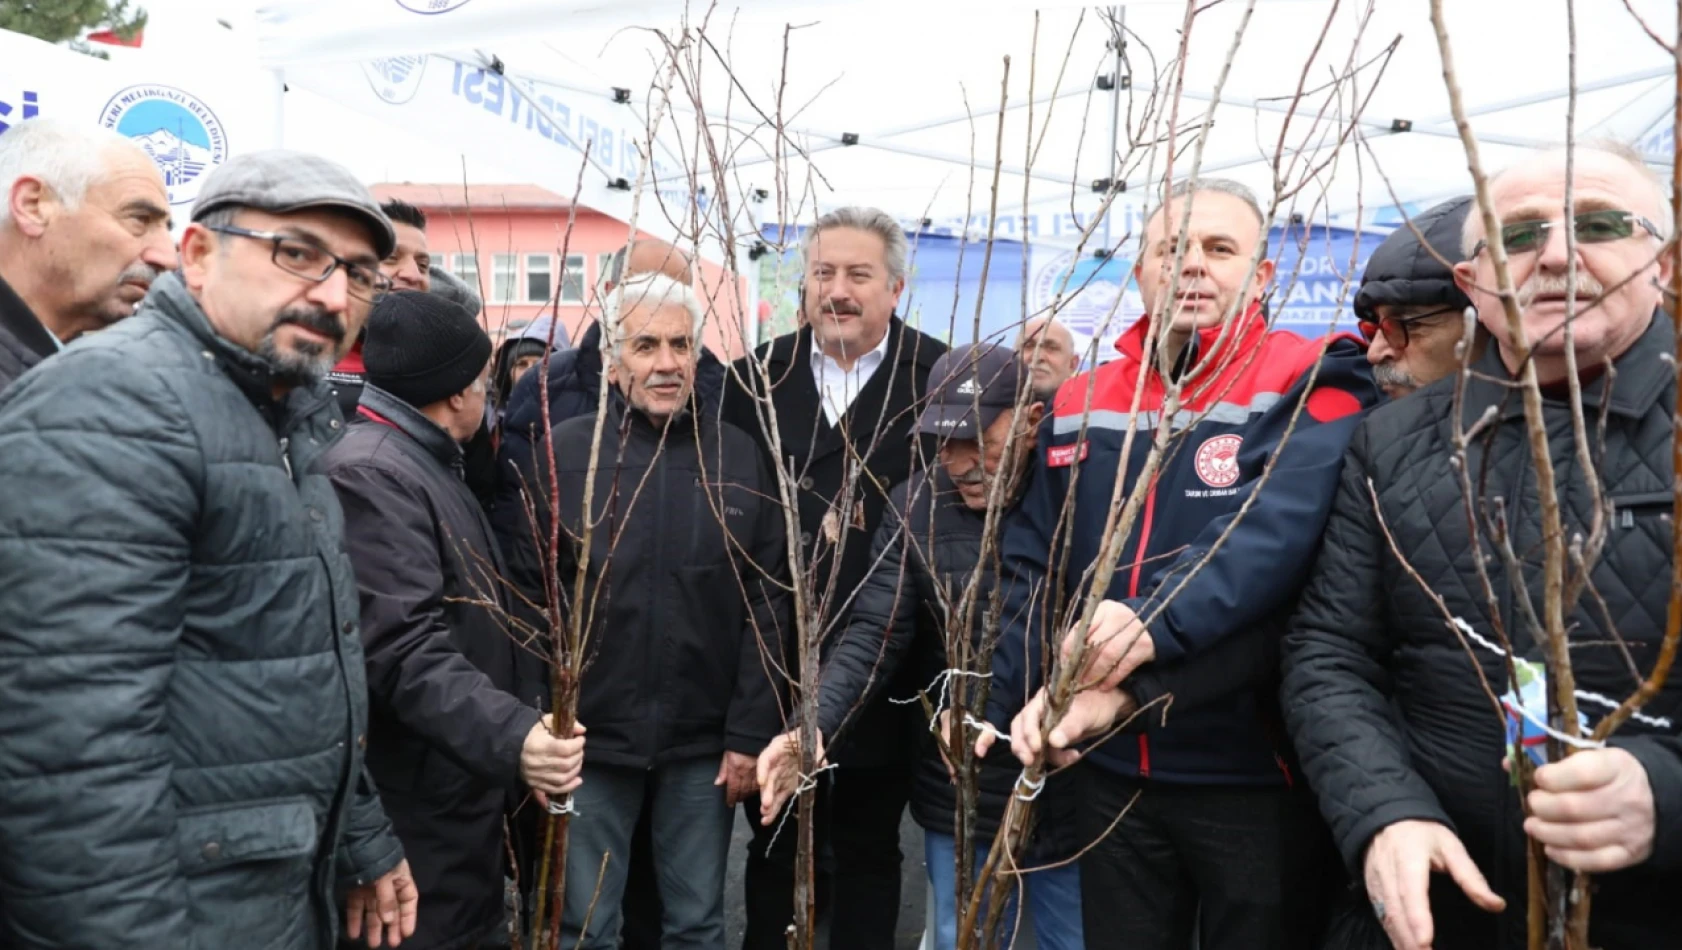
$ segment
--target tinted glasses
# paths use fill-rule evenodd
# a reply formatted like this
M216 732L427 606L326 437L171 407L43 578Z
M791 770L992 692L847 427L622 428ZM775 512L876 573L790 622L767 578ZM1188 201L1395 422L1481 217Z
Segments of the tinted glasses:
M1404 350L1409 344L1409 326L1448 314L1460 314L1461 308L1451 306L1402 318L1382 318L1376 321L1362 320L1358 323L1359 330L1369 345L1382 333L1388 345L1397 352Z
M1660 236L1656 226L1645 218L1626 211L1609 209L1584 212L1576 215L1573 221L1576 241L1580 244L1608 243L1630 237L1638 226L1654 237ZM1501 228L1502 241L1509 254L1524 254L1538 251L1547 245L1551 232L1562 222L1543 220L1529 220L1509 223ZM1475 257L1488 246L1487 240L1481 240L1474 246L1471 257Z

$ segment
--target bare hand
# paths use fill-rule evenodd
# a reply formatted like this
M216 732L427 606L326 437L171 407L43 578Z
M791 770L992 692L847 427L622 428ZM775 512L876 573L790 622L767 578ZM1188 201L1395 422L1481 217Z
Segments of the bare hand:
M1549 859L1578 871L1602 873L1630 867L1644 862L1652 854L1656 828L1655 802L1649 779L1641 763L1625 749L1611 748L1578 752L1534 771L1536 789L1529 793L1528 802L1532 814L1523 825L1530 836L1545 846Z
M560 738L551 734L553 714L543 716L527 735L522 749L520 768L522 779L535 791L549 795L561 795L572 791L582 784L581 774L585 743L585 726L575 721L569 738Z
M755 757L731 751L726 751L721 762L720 770L715 780L715 786L724 785L726 789L726 805L733 807L753 794L759 788L756 776L757 761Z
M784 804L801 784L800 778L799 733L789 732L774 738L761 753L757 762L757 782L761 797L761 823L767 827L774 821ZM823 739L820 732L815 758L820 768L823 763L824 752Z
M419 894L406 858L395 868L372 883L351 890L346 899L346 925L348 938L356 941L366 928L368 947L399 946L403 938L413 935L417 919Z
M1095 609L1092 622L1083 635L1078 628L1070 628L1063 641L1062 656L1065 661L1072 657L1075 649L1084 640L1088 647L1081 668L1082 683L1095 685L1105 689L1114 689L1143 664L1152 661L1156 655L1154 640L1130 607L1118 601L1105 600Z
M1116 689L1090 689L1077 692L1063 718L1050 730L1048 755L1044 743L1041 724L1047 697L1042 688L1017 716L1010 729L1012 751L1025 767L1038 763L1044 754L1052 765L1061 767L1077 761L1083 753L1070 747L1111 729L1116 722L1133 712L1136 706L1130 694Z
M1382 907L1380 920L1396 950L1429 950L1434 941L1434 927L1429 898L1430 873L1448 873L1474 903L1486 911L1499 912L1505 908L1505 900L1493 892L1457 837L1447 827L1432 821L1407 820L1388 825L1371 840L1365 859L1365 884L1376 913Z

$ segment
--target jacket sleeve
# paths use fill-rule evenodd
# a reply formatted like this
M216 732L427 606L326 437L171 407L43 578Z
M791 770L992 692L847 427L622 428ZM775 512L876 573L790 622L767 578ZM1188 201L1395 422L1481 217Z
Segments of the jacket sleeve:
M394 869L404 858L403 847L384 811L372 778L364 765L356 781L336 859L337 887L341 892L366 885Z
M1352 445L1342 469L1323 544L1283 642L1281 700L1289 734L1344 860L1359 881L1368 843L1379 830L1400 820L1428 820L1454 827L1430 787L1411 765L1404 733L1391 705L1392 682L1385 667L1397 640L1383 614L1382 570L1388 551L1367 486L1367 454L1362 430Z
M526 736L541 717L539 711L498 688L451 641L445 610L442 562L434 515L400 475L369 464L337 466L329 473L344 511L347 550L354 564L361 603L363 638L370 702L465 769L487 781L512 785L518 780L520 755Z
M1655 834L1653 852L1644 866L1666 872L1682 869L1682 736L1646 734L1642 735L1612 736L1608 745L1625 749L1634 755L1646 772L1655 802Z
M1285 607L1302 584L1321 537L1336 490L1342 455L1365 410L1380 398L1364 354L1352 342L1339 340L1328 347L1305 403L1302 396L1309 383L1308 371L1245 434L1238 459L1242 470L1260 472L1271 456L1274 464L1264 486L1259 475L1240 486L1238 501L1249 506L1211 521L1178 556L1149 593L1128 603L1140 617L1152 617L1148 627L1158 660L1171 662L1202 650L1235 633L1255 627Z
M900 513L906 509L907 482L894 491L873 539L869 572L857 593L845 629L836 642L821 674L818 726L827 746L834 746L837 736L855 711L864 709L886 684L890 683L916 632L915 585L909 582L906 547L915 540L909 537Z
M184 603L202 495L202 455L181 400L158 371L125 364L114 351L64 353L9 388L0 406L0 574L7 588L0 602L0 895L6 933L22 947L144 948L190 946L186 889L178 857L177 822L166 706L185 615Z
M1000 556L999 575L1001 610L999 631L992 657L992 678L988 692L987 721L1000 731L1008 731L1011 720L1042 684L1049 654L1046 648L1046 623L1057 596L1049 569L1059 516L1066 499L1068 468L1047 466L1047 451L1054 447L1054 418L1047 418L1042 424L1022 495L1014 511L1007 517L999 540Z
M1171 664L1149 663L1127 679L1122 686L1141 709L1151 707L1134 720L1125 731L1136 732L1164 726L1171 717L1221 702L1229 697L1253 690L1275 681L1278 675L1280 634L1279 624L1273 623L1222 640L1201 653Z
M749 559L738 560L738 575L748 597L747 626L740 638L740 654L734 693L726 717L726 749L746 755L757 755L783 728L784 670L788 670L788 644L792 642L792 617L785 526L780 505L774 502L775 491L762 492ZM762 466L758 466L760 485L766 485L769 477Z

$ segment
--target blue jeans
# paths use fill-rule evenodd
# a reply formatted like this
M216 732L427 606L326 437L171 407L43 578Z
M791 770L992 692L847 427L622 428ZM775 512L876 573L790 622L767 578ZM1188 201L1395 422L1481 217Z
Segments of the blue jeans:
M1078 861L1063 866L1032 873L1021 878L1032 910L1034 934L1039 950L1084 950ZM958 927L955 891L955 837L925 830L925 859L933 891L936 950L954 950ZM1001 923L1001 950L1009 950L1018 920L1018 891L1013 889L1007 900ZM977 840L975 847L975 869L980 871L992 842Z
M582 785L572 794L578 814L570 820L562 927L563 945L580 950L615 950L622 924L621 907L631 842L645 796L651 797L650 835L662 913L662 950L725 950L724 882L734 811L725 804L725 788L713 785L722 756L706 756L666 764L651 770L584 764ZM581 939L579 930L594 898L587 933ZM599 898L595 894L598 876L602 879ZM604 873L602 866L604 853L610 856Z

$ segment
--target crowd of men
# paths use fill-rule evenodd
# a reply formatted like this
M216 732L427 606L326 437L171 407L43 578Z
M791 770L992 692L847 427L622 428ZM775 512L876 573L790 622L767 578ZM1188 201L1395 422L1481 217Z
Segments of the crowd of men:
M901 899L901 816L922 826L939 950L959 945L958 868L983 866L1013 800L1035 804L1000 936L1008 946L1025 907L1041 949L1519 948L1526 940L1530 843L1563 867L1594 874L1592 944L1610 950L1666 946L1682 923L1667 897L1682 874L1682 687L1668 684L1612 739L1538 767L1527 799L1513 785L1506 724L1493 706L1515 658L1541 659L1530 617L1541 597L1542 503L1557 499L1568 533L1605 537L1568 625L1586 722L1599 721L1655 667L1670 601L1675 383L1666 191L1635 157L1614 144L1578 146L1567 222L1566 153L1542 152L1494 176L1489 189L1527 345L1512 338L1483 216L1463 197L1416 216L1372 254L1354 299L1362 334L1307 338L1270 327L1268 221L1244 186L1211 177L1173 184L1148 218L1134 275L1147 311L1100 361L1051 316L1029 315L1015 340L950 346L904 321L907 236L884 212L843 207L805 229L800 328L730 363L707 349L695 262L669 243L628 241L577 344L548 321L493 346L475 289L432 266L421 210L374 196L344 168L313 154L238 154L210 174L177 237L164 182L149 156L117 133L34 118L0 136L0 943L9 947L499 948L530 923L545 815L568 814L562 946L723 949L725 875L738 805L754 831L745 859L746 950L786 949L796 901L795 793L813 791L818 910L833 948L893 948ZM1541 498L1516 378L1537 376L1557 485ZM966 672L986 701L960 722L939 711ZM963 809L955 734L977 761L973 816ZM1071 664L1081 689L1059 701L1052 656ZM1509 570L1478 518L1500 522ZM958 861L961 822L976 860ZM1117 498L1136 514L1115 530Z

